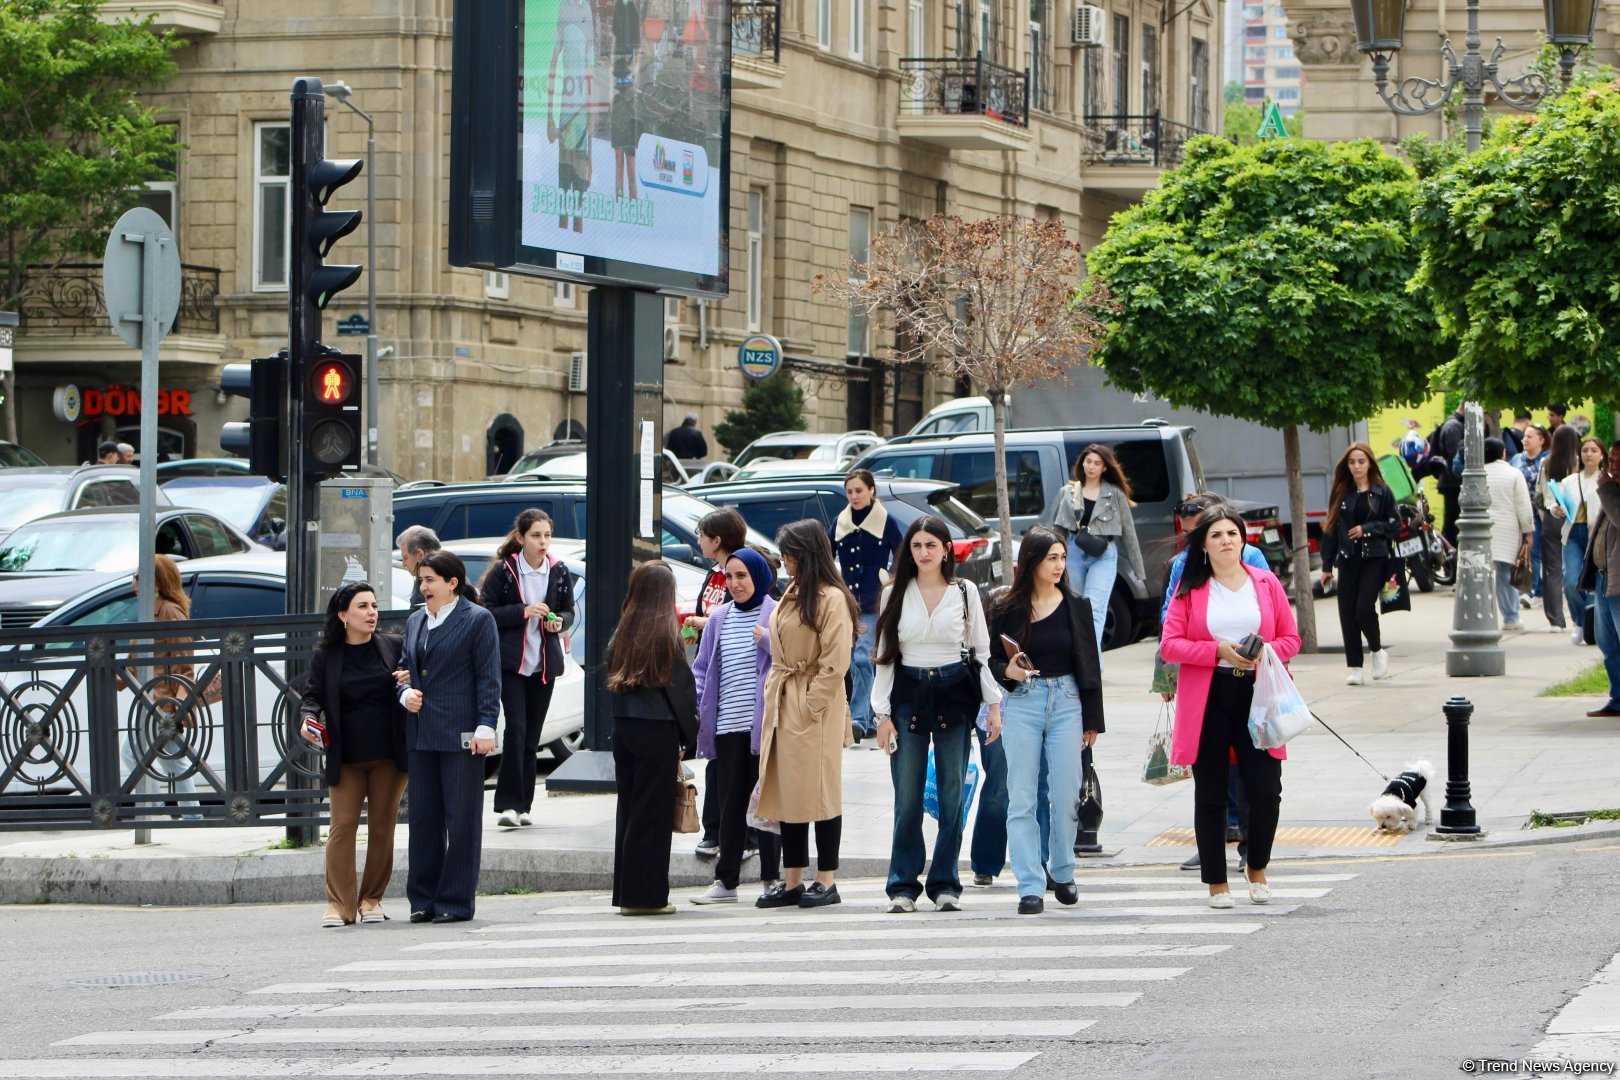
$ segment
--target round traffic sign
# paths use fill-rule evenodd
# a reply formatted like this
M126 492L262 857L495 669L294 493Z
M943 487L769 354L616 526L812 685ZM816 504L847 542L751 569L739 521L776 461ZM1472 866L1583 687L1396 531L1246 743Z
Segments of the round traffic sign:
M144 264L149 252L155 262L152 275L152 303L157 322L156 335L159 341L168 334L174 325L180 302L182 280L180 254L172 231L157 213L146 207L135 207L121 216L110 234L104 257L103 291L106 309L114 331L131 347L141 348L145 323L143 301L145 271Z

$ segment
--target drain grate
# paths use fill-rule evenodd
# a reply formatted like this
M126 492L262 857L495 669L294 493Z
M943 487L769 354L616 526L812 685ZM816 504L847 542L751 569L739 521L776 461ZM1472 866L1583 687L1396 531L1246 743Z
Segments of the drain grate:
M150 971L123 973L72 980L67 985L76 988L90 988L157 985L226 978L226 973L210 972L175 972Z

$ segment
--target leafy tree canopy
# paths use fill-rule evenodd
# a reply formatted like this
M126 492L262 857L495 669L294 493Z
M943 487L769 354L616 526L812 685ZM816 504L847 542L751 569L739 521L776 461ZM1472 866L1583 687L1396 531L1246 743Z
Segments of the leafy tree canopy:
M1406 287L1418 261L1408 223L1415 182L1411 169L1370 140L1334 144L1281 139L1243 148L1213 137L1190 141L1186 161L1139 204L1115 216L1103 241L1090 253L1087 289L1105 288L1118 307L1096 359L1114 384L1130 391L1150 391L1175 402L1280 428L1301 424L1320 430L1364 417L1386 405L1424 396L1429 374L1443 359L1433 312Z
M714 426L715 439L734 456L759 436L779 431L802 430L806 427L803 412L804 394L787 372L779 372L763 380L751 380L744 392L741 411L727 411L723 422Z
M1240 98L1236 103L1228 99L1223 114L1223 134L1229 140L1241 146L1253 145L1261 141L1257 134L1263 121L1264 111L1261 106L1245 104ZM1295 138L1303 137L1306 113L1297 111L1292 114L1283 114L1283 123L1288 135Z
M1539 114L1500 121L1483 149L1421 183L1414 205L1414 233L1423 257L1413 283L1432 297L1444 334L1455 344L1456 358L1443 375L1448 383L1484 400L1534 401L1620 397L1620 186L1620 81L1600 82L1590 77L1545 105Z

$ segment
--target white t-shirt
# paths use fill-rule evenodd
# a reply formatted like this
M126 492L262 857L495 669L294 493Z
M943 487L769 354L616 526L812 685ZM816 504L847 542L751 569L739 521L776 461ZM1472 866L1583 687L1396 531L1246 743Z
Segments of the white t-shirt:
M1230 590L1212 578L1209 582L1209 595L1206 622L1209 633L1215 641L1236 644L1246 636L1260 631L1261 615L1253 579L1246 580L1238 590ZM1233 666L1223 659L1217 666L1229 668Z

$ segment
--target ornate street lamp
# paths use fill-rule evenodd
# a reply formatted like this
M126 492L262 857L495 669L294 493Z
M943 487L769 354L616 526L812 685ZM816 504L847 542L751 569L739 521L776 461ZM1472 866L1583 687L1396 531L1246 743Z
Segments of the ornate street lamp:
M1446 106L1459 86L1463 93L1463 117L1469 154L1481 148L1486 83L1494 87L1500 100L1521 111L1533 111L1553 90L1547 79L1535 71L1505 81L1499 76L1497 64L1506 49L1499 37L1488 58L1480 50L1478 0L1467 0L1465 51L1459 60L1448 38L1441 47L1449 71L1444 82L1409 75L1391 93L1388 87L1390 57L1403 47L1406 0L1350 0L1359 50L1371 56L1376 92L1391 110L1404 115L1425 115ZM1504 675L1506 657L1500 646L1490 545L1489 493L1483 471L1483 435L1479 405L1470 402L1465 409L1465 467L1461 492L1452 645L1447 654L1447 674L1454 676ZM1560 74L1565 87L1571 80L1578 50L1591 45L1597 0L1544 0L1548 42L1560 48Z

